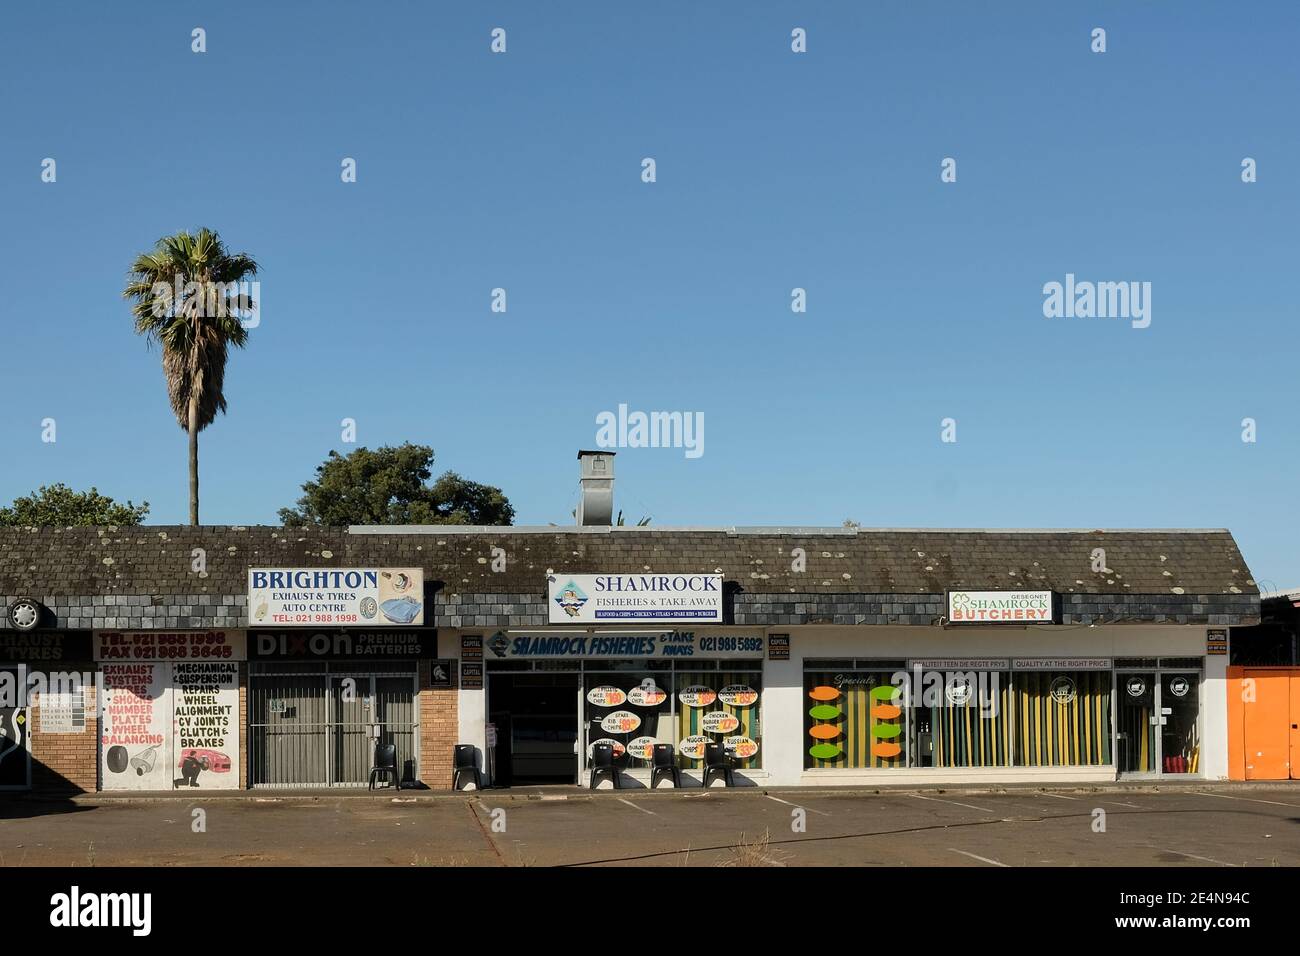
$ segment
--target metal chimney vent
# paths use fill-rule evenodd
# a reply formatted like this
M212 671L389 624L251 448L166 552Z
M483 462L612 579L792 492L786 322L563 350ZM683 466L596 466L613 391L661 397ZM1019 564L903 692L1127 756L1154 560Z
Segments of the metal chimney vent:
M613 506L614 452L581 450L577 454L580 462L580 477L581 495L576 515L578 526L608 526L612 524Z

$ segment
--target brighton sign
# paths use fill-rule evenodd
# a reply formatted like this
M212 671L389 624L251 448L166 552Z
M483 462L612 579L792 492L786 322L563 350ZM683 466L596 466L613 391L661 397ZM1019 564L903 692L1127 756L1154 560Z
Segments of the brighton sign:
M423 569L418 568L314 569L288 568L284 569L251 569L248 573L248 613L250 625L267 627L420 626L424 623Z

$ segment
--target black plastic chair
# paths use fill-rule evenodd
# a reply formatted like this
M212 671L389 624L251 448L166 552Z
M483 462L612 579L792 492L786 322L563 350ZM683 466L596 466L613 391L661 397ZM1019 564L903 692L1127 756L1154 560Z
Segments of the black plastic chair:
M734 787L734 771L731 760L723 743L709 743L705 745L703 785L706 789L709 785L710 775L722 772L725 787Z
M652 754L652 764L651 789L655 788L656 782L661 775L668 774L672 780L675 788L682 788L681 771L676 762L675 749L672 744L654 744Z
M483 789L481 773L477 765L476 754L476 749L473 745L463 744L456 744L453 750L453 775L452 790L459 790L459 781L461 773L471 773L474 778L475 786L478 791Z
M599 774L607 773L611 776L615 790L620 788L620 783L618 769L614 763L613 745L607 744L598 744L592 746L592 758L590 780L590 789L595 790Z
M400 790L401 786L397 766L397 749L394 744L376 745L374 756L374 762L369 775L369 790L375 789L377 776L391 776L391 786Z

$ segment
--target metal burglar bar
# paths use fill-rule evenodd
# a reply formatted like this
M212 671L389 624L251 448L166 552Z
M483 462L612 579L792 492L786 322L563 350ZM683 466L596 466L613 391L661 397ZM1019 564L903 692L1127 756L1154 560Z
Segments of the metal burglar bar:
M368 672L365 664L348 663L335 666L296 664L288 671L281 665L254 665L251 670L250 715L250 785L257 787L365 787L376 743L396 745L399 773L403 779L418 779L418 723L416 707L417 671L395 671L390 663ZM377 726L380 735L377 742L371 734Z
M325 786L327 782L327 745L329 729L326 714L326 676L323 672L314 674L290 673L258 675L254 669L250 687L250 786Z

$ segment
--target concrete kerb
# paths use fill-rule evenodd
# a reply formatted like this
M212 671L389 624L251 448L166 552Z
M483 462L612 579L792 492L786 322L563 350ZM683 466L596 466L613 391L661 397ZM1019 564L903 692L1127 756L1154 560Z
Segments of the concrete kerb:
M980 795L1029 795L1046 792L1075 795L1115 793L1172 793L1201 791L1226 794L1286 792L1300 798L1300 781L1238 781L1165 780L1091 784L1065 783L1059 784L955 786L795 787L696 788L645 790L590 790L572 786L529 790L524 788L451 791L393 790L233 791L167 791L112 793L101 792L66 795L8 794L0 797L0 819L7 799L29 803L71 803L81 806L105 806L150 803L234 802L275 804L309 804L340 800L402 805L483 799L498 803L520 803L559 800L593 802L635 798L639 800L779 798L817 800L917 794Z

